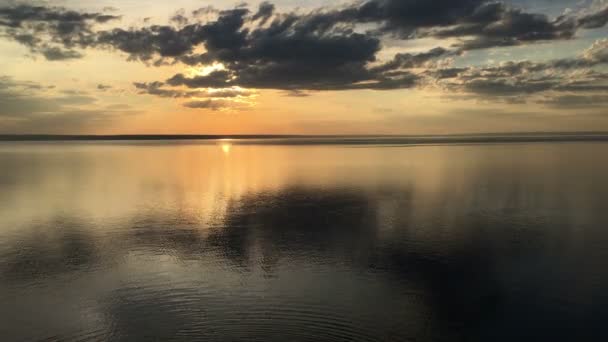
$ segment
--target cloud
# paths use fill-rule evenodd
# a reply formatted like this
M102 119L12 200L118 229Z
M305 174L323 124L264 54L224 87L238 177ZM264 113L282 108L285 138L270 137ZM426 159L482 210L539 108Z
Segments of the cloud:
M221 12L217 21L209 23L197 29L197 37L203 37L206 54L197 56L202 60L219 62L226 66L226 70L218 70L203 76L187 77L182 74L177 74L165 82L174 86L184 85L191 88L239 86L243 87L279 89L339 90L352 89L384 89L414 86L416 78L413 74L388 75L382 74L389 69L373 72L366 67L368 63L375 61L375 55L380 49L380 42L377 38L354 32L315 32L310 30L310 25L299 25L297 17L289 16L273 20L268 27L258 28L250 32L243 28L248 11L243 8Z
M348 75L352 77L344 83L365 82L378 77L368 75L364 65L375 61L377 53L381 50L381 36L386 33L402 39L425 37L461 39L456 46L460 51L501 46L517 45L541 41L573 38L578 27L603 26L595 17L602 18L603 11L592 12L581 16L567 15L552 19L542 14L530 13L502 2L478 0L442 0L430 1L408 0L370 0L355 3L331 10L320 9L309 12L277 13L274 4L262 2L254 14L246 6L219 11L209 7L194 11L190 19L182 9L172 16L170 22L179 26L155 25L129 29L117 28L101 31L93 31L94 24L110 22L120 17L101 13L82 13L54 7L21 6L0 8L0 25L8 26L7 35L38 53L40 45L48 50L44 55L53 60L82 57L73 47L91 47L115 49L128 54L130 59L165 66L167 59L192 65L223 62L238 77L245 79L257 76L265 81L247 83L267 84L287 68L305 71L295 75L293 88L302 85L312 88L342 88L336 84ZM333 70L333 80L316 84L303 78L324 75ZM392 63L403 66L414 61L406 54L398 54ZM212 13L217 17L213 20L202 23L195 18ZM361 34L357 29L357 25L376 25L373 29ZM206 51L202 54L194 52L202 45ZM48 37L39 37L36 33L45 33ZM69 50L58 50L58 44Z
M229 86L230 79L232 78L232 72L225 70L216 70L206 75L196 76L190 78L182 74L177 74L172 77L166 81L168 85L175 86L179 86L183 85L192 88L207 88L212 87L217 88L221 88Z
M604 27L608 22L608 6L591 13L585 14L578 19L579 26L586 29L594 29Z
M254 21L260 20L260 25L264 25L271 17L274 13L275 9L274 5L268 2L262 2L259 6L259 8L257 12L253 15L251 20Z
M51 7L24 5L18 6L0 8L0 18L2 18L2 24L6 26L17 27L23 26L31 22L46 23L56 25L52 27L61 33L72 33L76 28L85 29L91 22L104 23L121 18L121 17L99 13L84 13L73 11L58 7Z
M39 50L45 58L50 61L57 61L82 58L83 56L82 54L76 51L72 50L65 50L58 47L45 47Z
M147 94L167 98L188 99L182 105L189 108L217 110L229 108L234 108L245 109L252 104L246 101L256 96L255 92L247 89L239 88L212 88L192 90L181 88L174 88L169 84L161 82L139 83L135 81L134 86L138 89L140 94Z
M235 73L229 71L219 72L203 76L186 77L182 74L178 74L167 80L168 84L175 86L185 86L190 88L213 87L228 87L235 86L248 88L265 89L298 90L343 90L366 89L384 90L414 87L419 79L417 75L407 72L394 73L385 75L371 73L361 65L346 65L337 67L333 69L315 69L314 67L298 68L291 64L271 64L269 65L260 65L248 66Z
M97 89L101 91L105 91L111 89L112 87L113 86L102 84L98 84L97 87Z
M594 7L582 12L572 11L554 18L540 13L533 13L503 1L467 0L368 0L348 3L338 7L280 13L271 2L263 2L252 12L245 4L224 11L208 7L189 13L183 10L175 12L168 24L126 28L117 27L99 30L97 24L107 24L121 17L101 13L77 12L58 7L28 6L0 7L0 26L6 36L51 60L67 60L84 57L77 49L86 48L106 49L126 53L129 59L157 66L181 63L193 66L218 64L224 67L206 74L190 76L185 73L178 73L167 79L148 83L134 83L140 93L169 98L190 99L189 106L214 106L207 99L247 96L235 93L234 89L250 88L282 90L293 96L313 91L334 91L360 89L387 90L437 85L453 91L479 95L485 98L502 96L504 101L519 101L520 97L552 91L561 92L601 91L606 88L604 73L590 70L608 61L607 40L600 40L576 58L564 58L545 62L515 61L488 66L452 67L452 60L463 56L467 50L528 44L547 41L574 39L579 29L595 29L605 25L606 7ZM440 47L417 53L396 53L390 60L380 60L388 36L397 40L414 40L425 38L456 40L456 44L449 48ZM209 88L226 89L222 95L210 96Z
M137 111L112 108L104 108L95 106L97 98L75 93L65 93L59 96L49 92L50 87L28 81L18 81L3 75L0 79L0 131L5 132L50 133L63 133L97 128L110 124L124 115L135 114Z
M147 94L161 97L176 98L223 98L250 97L256 94L255 92L246 89L238 88L213 88L197 90L178 89L174 88L167 88L171 85L156 81L148 83L143 82L135 82L134 86L139 90L141 94Z
M225 98L246 97L250 97L255 95L255 92L246 89L238 88L226 88L222 89L212 89L207 91L207 96L214 98Z
M366 89L386 90L419 86L429 82L447 84L449 88L487 96L512 96L538 93L550 90L598 90L605 89L603 74L599 72L590 72L590 68L608 63L608 38L597 41L577 57L552 60L544 62L521 61L517 62L505 62L492 66L454 68L443 62L461 53L441 48L437 48L417 54L405 53L396 54L393 59L370 68L367 63L346 64L329 67L307 68L305 59L297 66L289 63L281 64L279 60L268 63L258 63L251 65L240 65L234 70L229 69L215 71L207 75L188 77L182 74L178 74L167 80L168 84L193 88L237 86L243 87L291 90L333 90ZM320 76L319 69L325 74Z
M531 13L502 1L468 0L446 0L430 1L408 0L370 0L343 10L321 15L328 20L339 22L362 23L375 23L379 25L378 32L391 34L404 39L414 39L419 37L456 38L461 39L461 43L457 45L461 50L466 50L526 44L545 41L570 39L574 37L579 28L599 28L605 26L608 20L608 7L578 16L572 14L551 18L541 13Z
M439 69L441 61L461 55L464 50L524 44L541 41L573 38L579 25L574 15L552 19L544 15L531 13L504 3L477 0L423 1L371 0L332 10L319 10L306 13L277 13L272 3L264 2L253 15L246 6L215 12L218 18L207 22L184 25L179 28L158 25L130 30L116 29L99 33L98 44L127 52L132 60L153 61L158 65L162 65L161 59L170 59L190 65L220 63L225 66L225 70L217 70L208 75L188 77L180 73L165 81L168 85L195 88L239 86L264 89L305 90L392 89L415 87L420 79L416 73L406 69L418 68ZM422 53L399 53L391 60L373 66L382 47L380 34L391 34L402 39L413 39L417 37L453 38L461 39L454 50L438 48ZM354 27L361 24L375 24L376 28L364 33L358 32ZM505 90L516 87L496 81L491 87ZM194 53L199 45L204 47L205 53Z
M163 89L164 83L156 81L157 82L144 83L146 82L135 82L134 85L136 89L140 90L140 94L146 94L153 95L161 97L170 98L192 97L199 92L168 89Z
M285 91L285 96L292 97L307 97L311 96L310 93L309 93L295 89L294 90L290 90L286 92Z
M356 3L342 9L326 13L313 15L307 19L309 23L319 23L326 27L332 26L336 23L374 23L379 25L378 31L382 33L391 33L402 38L411 38L419 29L454 25L464 18L471 15L484 1L480 0L442 0L430 1L408 0L370 0L360 3Z
M374 68L372 70L376 72L385 72L400 69L408 69L420 67L432 67L433 65L429 63L435 61L440 58L445 58L457 55L459 52L450 51L440 47L438 47L427 52L415 54L407 53L398 53L392 60Z
M215 14L219 13L219 10L210 5L209 6L203 7L193 11L192 13L193 17L197 18L203 16Z
M436 83L445 87L449 90L454 91L475 94L485 98L500 97L507 101L520 101L524 98L537 94L550 91L555 92L588 92L608 90L608 74L601 71L592 70L596 67L608 63L608 38L597 41L577 56L572 58L565 58L540 62L525 61L513 62L505 62L490 66L458 68L432 69L425 72L428 77L433 78ZM547 101L540 101L544 103L550 103Z
M274 4L264 1L253 14L246 6L219 11L209 6L193 12L191 17L181 10L171 17L170 22L179 26L154 25L128 29L118 28L101 31L94 31L95 24L105 24L121 17L102 13L77 12L57 7L30 6L0 7L0 26L4 26L6 35L37 52L40 45L55 49L59 46L70 50L65 56L77 58L74 47L91 47L116 49L128 54L130 59L150 62L157 58L153 65L164 65L166 59L192 64L213 62L254 64L255 69L274 70L270 63L311 63L311 57L328 64L354 62L365 63L373 61L380 50L380 40L385 33L401 39L414 39L423 37L454 38L461 40L455 47L462 51L466 50L526 44L542 41L572 39L579 28L599 28L607 23L608 7L579 15L569 14L553 18L537 13L531 13L503 2L479 0L370 0L345 5L333 10L319 9L308 12L277 13ZM216 19L202 23L198 17L212 13ZM372 29L364 33L356 33L361 25L372 25ZM205 47L206 53L197 55L194 51L201 45Z
M208 100L204 100L192 101L184 103L184 106L189 108L200 109L209 109L215 111L229 106L231 102L227 102L222 100L218 100L206 99Z
M135 60L148 61L157 55L161 57L177 57L188 54L193 51L194 42L190 34L186 32L186 28L181 30L177 30L169 26L154 26L146 28L127 30L117 28L110 31L103 31L98 33L96 42L97 46L105 46L113 48L129 54L131 60Z
M534 79L536 78L507 80L508 79L494 79L480 78L469 80L463 84L463 89L466 91L482 95L499 96L509 96L527 94L531 94L546 91L555 87L557 83L551 79Z
M120 18L119 16L110 15L102 13L94 13L78 12L58 7L51 7L24 5L9 7L0 7L0 31L4 36L24 45L34 53L39 53L51 61L81 58L81 54L72 48L90 46L96 39L93 27L98 24L104 24Z
M437 38L459 38L461 42L455 45L462 51L495 47L520 45L553 40L565 40L573 38L577 30L576 18L569 16L562 16L552 19L543 14L529 13L501 2L485 2L477 7L469 16L463 18L455 25L447 27L437 27L421 32L422 36L431 36Z
M47 88L53 88L52 86L50 87L34 82L28 81L19 81L15 80L11 77L5 75L0 77L0 90L7 90L7 89L23 91L26 90L39 90Z
M597 108L604 108L608 107L608 95L602 94L598 94L594 95L562 95L548 98L538 101L542 104L560 109L571 109L588 108L592 107Z
M586 49L583 53L583 57L588 63L593 64L608 63L608 38L604 38L606 39L597 40L590 48Z
M170 22L177 24L179 26L184 26L188 24L189 22L188 16L187 18L184 10L181 10L177 12L170 18Z
M596 72L583 72L579 71L569 72L554 70L547 72L528 72L510 75L512 66L508 65L503 68L499 67L486 68L472 68L468 71L459 73L456 77L450 78L448 82L441 83L450 92L462 92L476 95L482 99L490 99L512 103L522 103L537 94L545 94L549 96L564 92L584 93L596 91L604 91L608 89L607 79L608 74Z

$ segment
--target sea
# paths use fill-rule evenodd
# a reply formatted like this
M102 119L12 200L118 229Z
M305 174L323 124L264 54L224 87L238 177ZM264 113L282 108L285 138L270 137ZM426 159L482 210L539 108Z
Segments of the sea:
M608 341L608 142L595 139L536 137L512 138L493 139L360 138L148 140L10 141L0 142L0 341L543 341Z

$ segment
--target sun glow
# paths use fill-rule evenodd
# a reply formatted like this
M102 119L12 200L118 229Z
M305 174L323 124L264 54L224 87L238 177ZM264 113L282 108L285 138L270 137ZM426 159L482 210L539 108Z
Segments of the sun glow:
M226 67L221 63L216 62L212 64L204 66L200 68L190 68L189 72L191 77L192 76L207 76L213 72L226 70Z
M231 147L230 143L222 143L221 146L221 148L224 154L229 154L231 149Z

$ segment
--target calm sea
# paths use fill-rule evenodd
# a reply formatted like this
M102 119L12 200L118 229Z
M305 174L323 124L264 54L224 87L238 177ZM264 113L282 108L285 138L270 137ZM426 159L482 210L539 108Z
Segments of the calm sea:
M194 142L104 142L0 143L0 341L134 341L138 340L263 341L599 341L608 339L608 143L594 142L445 145L353 144L281 144L221 140Z

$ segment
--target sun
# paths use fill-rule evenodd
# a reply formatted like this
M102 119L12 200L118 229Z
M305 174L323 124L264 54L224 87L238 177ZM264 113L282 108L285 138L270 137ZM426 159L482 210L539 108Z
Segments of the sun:
M221 146L221 148L224 154L229 154L231 149L231 145L228 143L222 143Z

